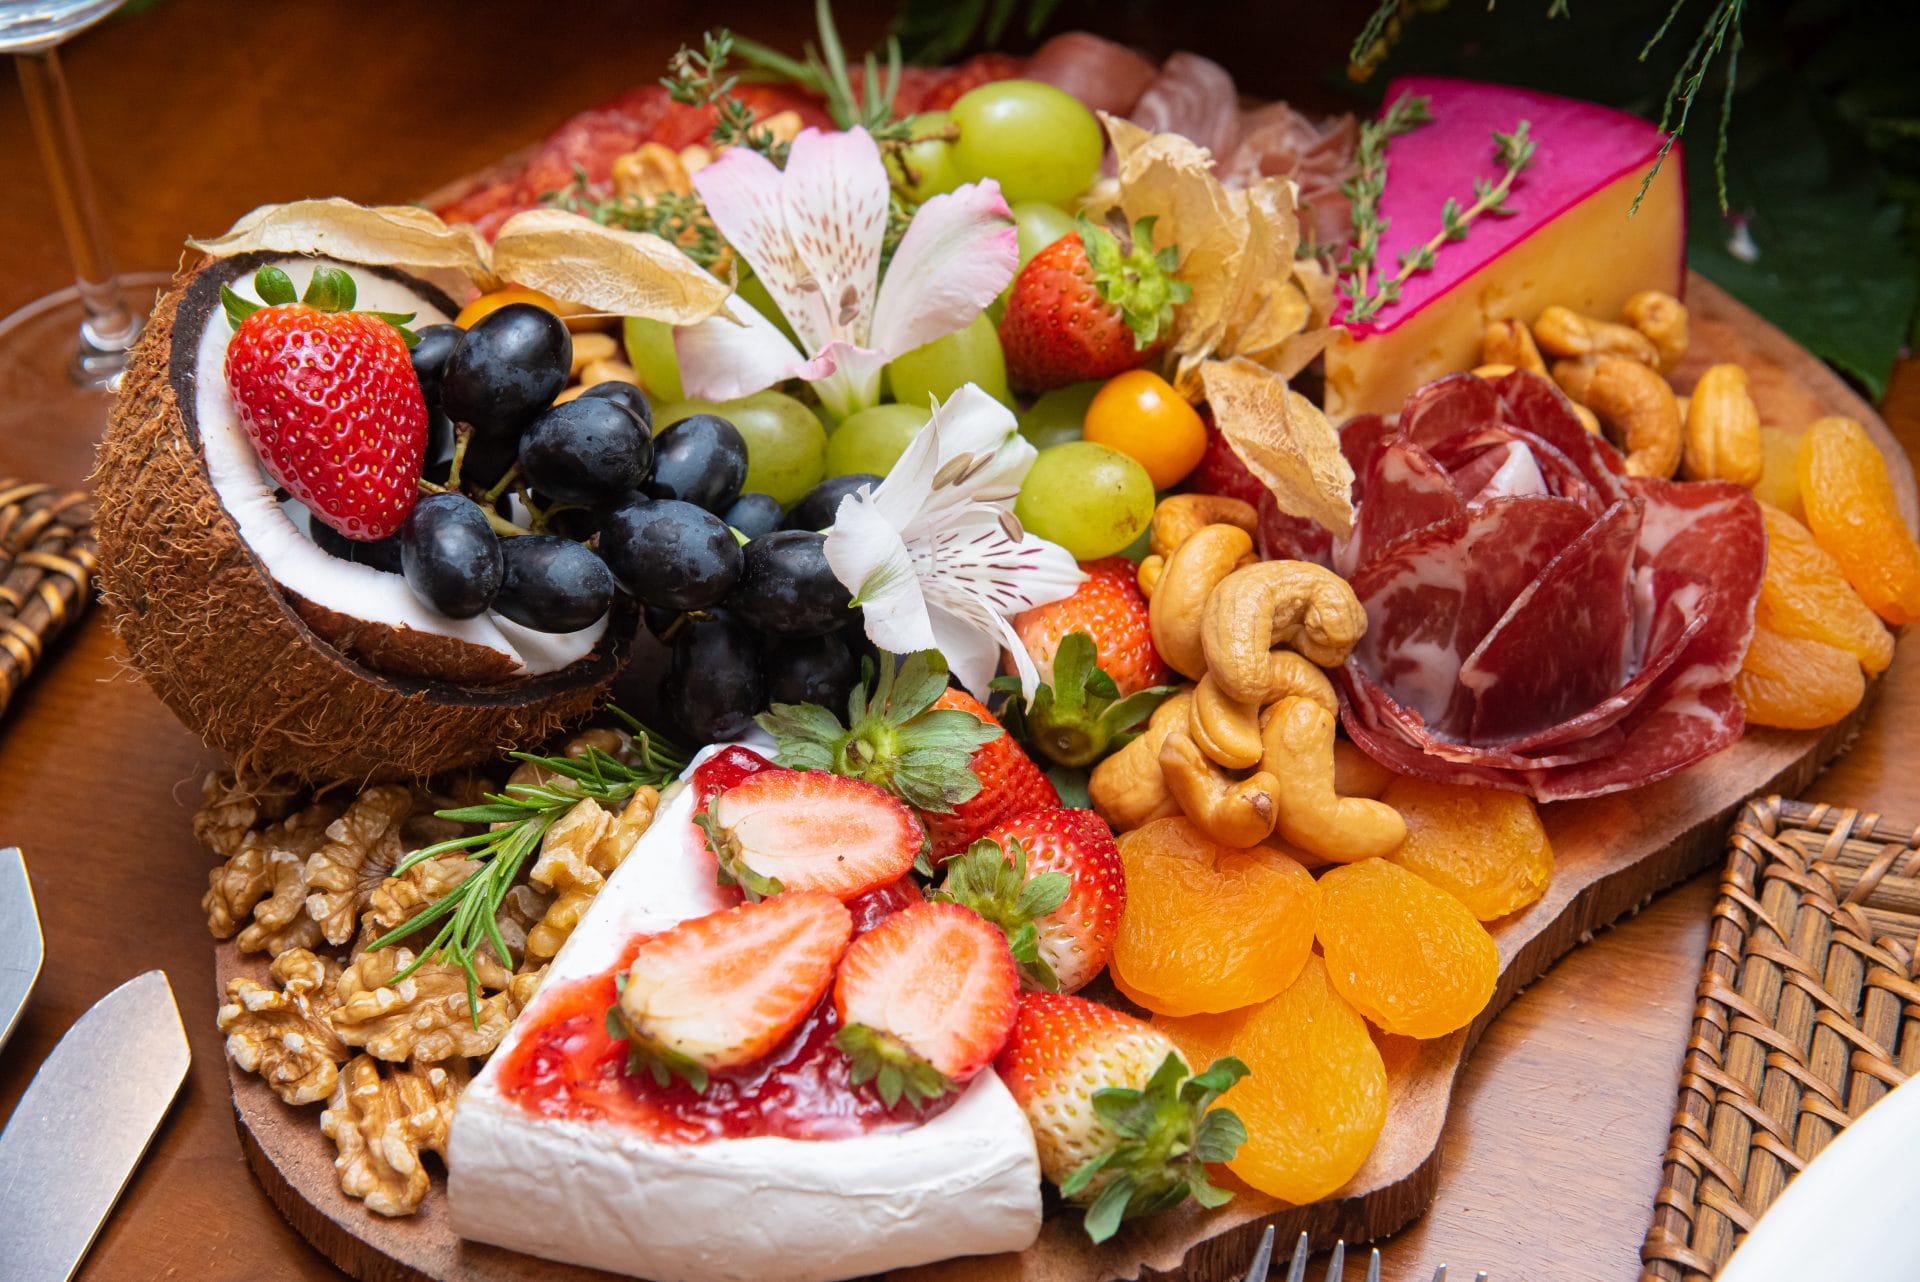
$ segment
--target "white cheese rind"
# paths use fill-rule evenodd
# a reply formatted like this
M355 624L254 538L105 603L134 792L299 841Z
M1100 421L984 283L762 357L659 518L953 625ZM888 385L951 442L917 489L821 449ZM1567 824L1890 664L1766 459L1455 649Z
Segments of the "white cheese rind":
M448 1153L450 1207L455 1230L464 1236L543 1257L668 1282L825 1282L958 1256L1020 1250L1031 1244L1041 1227L1040 1172L1030 1129L997 1075L983 1072L947 1111L911 1130L816 1142L767 1137L680 1144L655 1142L623 1126L533 1117L501 1095L496 1078L520 1034L538 1025L543 1001L538 996L457 1106ZM689 787L672 799L606 886L549 971L549 984L605 973L627 939L724 906L711 855L689 838L693 796Z

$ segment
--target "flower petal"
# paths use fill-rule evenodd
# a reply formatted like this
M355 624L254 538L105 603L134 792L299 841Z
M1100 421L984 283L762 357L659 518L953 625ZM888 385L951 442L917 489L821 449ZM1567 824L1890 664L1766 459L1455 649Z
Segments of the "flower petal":
M989 501L1009 511L1020 484L1038 451L1017 431L1017 422L1010 410L976 386L969 383L953 393L911 443L902 461L911 456L918 462L917 448L923 448L934 456L934 476L942 475L953 461L962 457L991 459L983 465L972 466L945 485L937 485L901 519L914 518L915 527L939 528L961 504Z
M831 570L862 607L868 637L879 647L899 654L935 647L936 641L914 561L896 528L883 517L865 488L843 498L826 536L823 550Z
M788 378L818 379L832 373L835 367L830 353L808 360L776 326L749 303L735 294L727 299L725 314L674 330L675 350L687 396L713 400L726 400L750 394Z
M894 357L965 327L1009 284L1018 266L1018 242L1010 211L997 183L990 179L933 197L920 206L892 257L875 306L869 343Z
M693 174L693 184L714 224L730 246L747 262L808 349L816 352L828 338L826 304L788 228L785 189L792 180L764 156L746 147L732 147Z
M859 410L878 404L881 398L882 375L887 359L885 353L842 340L836 340L827 344L817 359L829 362L831 373L821 378L808 377L813 383L813 389L827 410L839 420Z
M933 632L951 673L963 686L984 702L990 697L992 680L997 673L1002 642L999 632L1001 628L1011 629L998 616L985 620L935 608L930 611Z
M810 333L790 310L787 314L810 351L818 351L835 338L866 346L879 276L879 262L889 211L889 180L877 145L863 128L844 131L803 130L792 142L784 174L783 204L788 236L809 279L799 283L812 294L815 315L826 325L818 334Z

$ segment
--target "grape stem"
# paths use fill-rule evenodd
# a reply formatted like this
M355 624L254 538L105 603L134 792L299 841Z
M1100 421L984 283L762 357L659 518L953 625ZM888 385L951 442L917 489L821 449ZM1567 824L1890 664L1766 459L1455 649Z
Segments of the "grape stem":
M489 504L477 503L486 516L491 527L496 534L506 537L525 535L535 532L502 518ZM460 490L450 485L438 485L422 477L416 479L416 486L419 493L427 495L448 494L461 494Z
M519 465L516 461L505 472L498 483L484 493L485 504L492 505L497 503L501 496L519 480L520 474Z

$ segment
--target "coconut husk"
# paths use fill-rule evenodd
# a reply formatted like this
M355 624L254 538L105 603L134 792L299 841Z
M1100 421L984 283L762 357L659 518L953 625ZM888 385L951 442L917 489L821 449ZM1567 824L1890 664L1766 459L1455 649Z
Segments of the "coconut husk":
M205 315L218 309L218 285L258 266L269 254L207 261L182 276L162 299L134 352L101 449L97 481L101 597L133 668L182 722L249 776L289 776L318 783L419 778L543 741L591 712L623 662L634 619L618 608L599 649L557 673L479 685L377 672L341 652L300 616L241 537L209 480L193 415L194 350ZM403 280L430 297L437 292L413 279Z

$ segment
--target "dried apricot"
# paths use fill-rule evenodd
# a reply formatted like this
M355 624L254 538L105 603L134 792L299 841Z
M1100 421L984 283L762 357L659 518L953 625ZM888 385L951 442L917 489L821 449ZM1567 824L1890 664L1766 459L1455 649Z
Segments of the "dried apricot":
M1386 1070L1364 1020L1335 992L1323 961L1312 956L1290 987L1252 1012L1231 1042L1232 1052L1251 1072L1229 1092L1226 1101L1246 1125L1248 1136L1228 1168L1259 1191L1299 1205L1317 1200L1344 1186L1366 1162L1384 1124L1388 1102Z
M1532 799L1520 793L1401 777L1388 786L1383 799L1403 816L1409 832L1405 843L1387 858L1457 897L1481 921L1494 920L1531 904L1544 893L1553 872L1553 851Z
M1229 1012L1180 1016L1154 1015L1151 1020L1152 1026L1171 1038L1190 1067L1198 1071L1221 1057L1232 1054L1232 1040L1259 1006L1250 1006Z
M1811 729L1833 724L1856 708L1864 695L1865 682L1858 660L1849 652L1819 641L1782 635L1765 626L1757 627L1742 665L1732 684L1743 702L1749 723L1788 729Z
M1334 987L1358 1011L1387 1032L1422 1038L1439 1037L1467 1025L1483 1010L1492 994L1499 969L1498 949L1484 927L1458 898L1387 859L1373 859L1331 870L1320 878L1321 908L1317 933Z
M1319 893L1311 874L1284 854L1262 848L1240 849L1216 844L1184 817L1157 820L1122 836L1118 843L1127 878L1127 895L1109 969L1119 991L1148 1009L1170 1016L1225 1011L1267 1000L1294 981L1311 950Z
M1822 547L1806 527L1786 513L1765 503L1761 504L1768 535L1767 560L1757 612L1758 624L1786 636L1818 641L1851 652L1868 672L1877 673L1888 667L1894 652L1894 637L1846 579L1838 561Z
M1803 434L1797 458L1797 474L1806 523L1820 543L1835 557L1853 587L1880 618L1896 625L1920 621L1920 546L1902 517L1887 470L1887 460L1860 423L1839 416L1817 419Z
M1786 429L1763 425L1760 430L1763 460L1762 478L1751 487L1756 498L1801 519L1802 511L1797 466L1800 434Z

